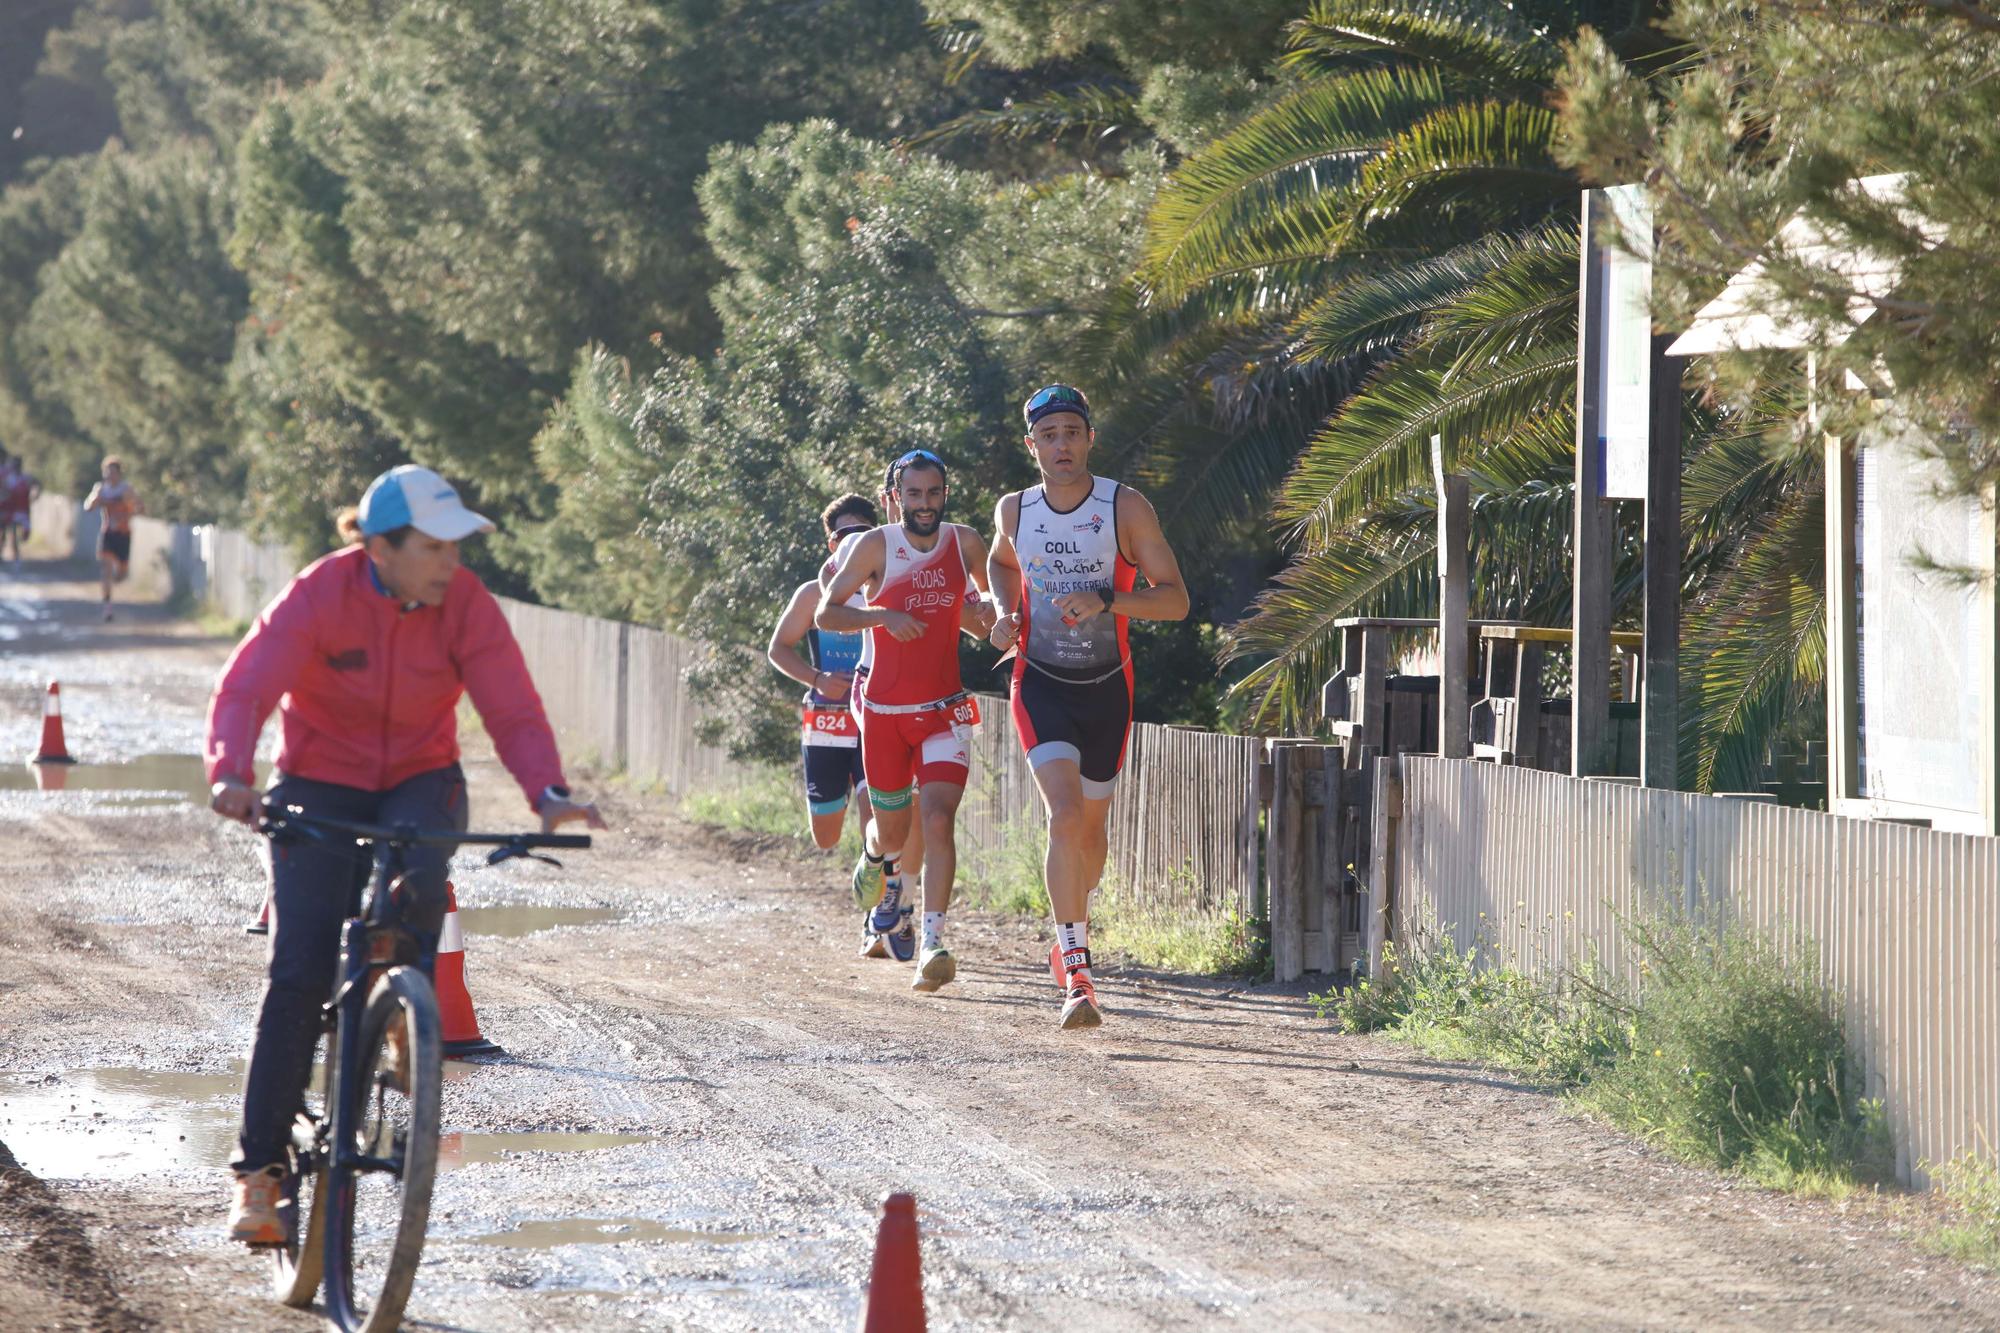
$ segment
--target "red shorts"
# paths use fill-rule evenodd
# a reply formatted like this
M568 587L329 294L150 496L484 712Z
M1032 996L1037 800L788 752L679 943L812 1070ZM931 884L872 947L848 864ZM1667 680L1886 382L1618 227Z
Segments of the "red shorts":
M871 793L899 793L907 790L914 782L965 785L970 777L970 727L955 719L954 709L939 708L913 713L885 713L868 709L862 728L863 765Z

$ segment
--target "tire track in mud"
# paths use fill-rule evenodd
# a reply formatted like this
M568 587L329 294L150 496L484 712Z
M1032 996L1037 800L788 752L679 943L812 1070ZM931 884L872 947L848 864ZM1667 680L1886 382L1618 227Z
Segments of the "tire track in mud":
M23 1328L108 1330L112 1333L130 1333L155 1327L151 1321L128 1309L112 1276L100 1260L85 1223L61 1203L54 1190L20 1165L4 1143L0 1143L0 1285L7 1289L8 1301L0 1311L0 1325Z

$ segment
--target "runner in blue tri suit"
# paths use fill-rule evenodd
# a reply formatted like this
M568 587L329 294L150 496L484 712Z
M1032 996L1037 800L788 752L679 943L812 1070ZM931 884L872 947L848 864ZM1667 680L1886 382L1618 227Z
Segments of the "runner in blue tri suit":
M862 651L862 634L822 631L812 624L821 589L816 579L798 586L774 627L766 655L776 670L808 687L801 706L803 768L812 837L822 851L837 846L851 798L859 797L858 815L865 825L872 816L862 765L860 739L850 707L850 694ZM835 551L846 537L873 529L879 519L875 506L863 496L848 493L831 503L821 516L829 552Z

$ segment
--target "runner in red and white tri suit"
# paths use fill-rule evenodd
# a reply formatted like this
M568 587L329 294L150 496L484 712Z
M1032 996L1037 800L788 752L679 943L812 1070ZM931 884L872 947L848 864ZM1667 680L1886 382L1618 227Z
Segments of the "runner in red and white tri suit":
M912 784L921 781L924 913L913 989L933 992L955 976L955 961L941 939L955 874L955 817L969 773L969 734L978 714L959 677L957 637L966 610L968 578L982 586L986 545L971 528L941 521L948 492L944 462L927 451L911 451L892 465L891 475L903 516L901 523L882 526L847 545L814 617L819 628L834 631L866 630L873 650L871 670L861 688L863 758L881 846L890 855L900 855L911 826ZM866 592L866 607L846 605L855 592Z

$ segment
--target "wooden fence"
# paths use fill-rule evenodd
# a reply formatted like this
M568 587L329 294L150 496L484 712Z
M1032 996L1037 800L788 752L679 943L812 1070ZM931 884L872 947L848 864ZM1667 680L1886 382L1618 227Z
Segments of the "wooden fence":
M1926 1169L1971 1149L1991 1158L2000 1124L2000 840L1848 818L1756 802L1677 793L1478 762L1406 755L1400 758L1400 814L1377 859L1374 886L1400 937L1430 918L1468 948L1484 933L1500 954L1530 968L1551 968L1593 952L1613 970L1630 967L1626 926L1635 917L1666 906L1740 922L1768 938L1814 949L1821 975L1837 997L1868 1096L1882 1099L1895 1142L1898 1176L1922 1185Z

